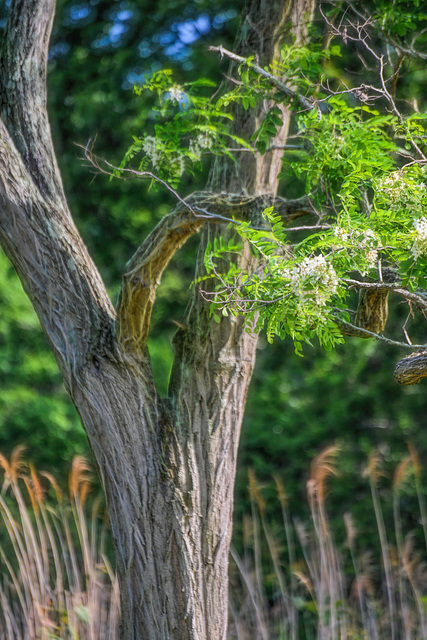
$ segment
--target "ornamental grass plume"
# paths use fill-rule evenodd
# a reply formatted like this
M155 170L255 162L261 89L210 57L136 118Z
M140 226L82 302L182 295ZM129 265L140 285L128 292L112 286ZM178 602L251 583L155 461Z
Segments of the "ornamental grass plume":
M0 464L5 472L0 493L0 517L4 526L0 541L0 640L115 640L118 634L119 596L117 580L105 552L105 519L101 521L100 503L96 500L90 510L86 500L90 486L89 465L83 457L75 458L70 476L70 494L67 498L49 473L37 474L34 468L23 461L23 447L16 447L9 460L0 453Z
M299 640L304 637L319 640L388 640L392 637L401 640L421 640L427 637L427 569L423 545L413 531L406 531L400 507L408 497L404 494L415 480L420 511L419 521L422 541L422 472L416 451L411 444L410 454L397 465L390 487L393 501L393 522L386 527L383 514L383 475L381 457L377 451L369 457L366 492L371 492L372 520L377 526L377 540L369 539L369 546L376 545L380 553L364 547L363 535L348 503L344 516L345 538L332 528L327 497L334 492L333 478L337 473L337 446L327 447L312 461L307 496L311 519L304 523L292 518L290 509L291 499L280 476L276 473L277 502L283 517L281 522L271 517L271 496L266 500L265 483L261 484L251 470L250 477L251 514L245 515L241 553L232 548L230 574L230 619L228 640ZM4 473L0 491L0 515L3 525L0 529L0 640L118 640L119 597L117 581L105 551L107 528L99 500L90 500L91 477L88 462L80 456L73 461L67 496L49 473L39 473L23 460L23 447L17 447L9 459L0 454L0 464Z
M289 506L290 498L278 473L275 477L278 503L283 511L283 526L273 519L263 494L265 490L251 471L252 523L246 521L243 553L233 550L230 574L230 601L231 611L229 640L251 640L257 638L272 640L299 640L306 637L315 640L389 640L393 637L399 640L423 640L427 638L427 568L423 546L422 512L425 504L422 500L421 469L415 449L410 445L410 455L397 464L388 492L380 452L374 451L369 457L365 479L364 517L370 516L372 530L368 542L351 510L356 505L346 504L344 519L345 537L332 527L328 511L328 496L334 492L333 476L337 474L337 447L327 447L312 462L307 494L311 518L304 523L292 518ZM414 478L420 507L419 531L407 531L407 520L402 519L401 508L408 500L406 493L414 488ZM390 500L388 511L391 517L385 521L383 509L385 498Z

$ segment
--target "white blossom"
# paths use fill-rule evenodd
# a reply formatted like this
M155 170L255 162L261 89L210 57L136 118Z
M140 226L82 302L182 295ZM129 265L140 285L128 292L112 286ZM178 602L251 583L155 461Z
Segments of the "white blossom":
M371 268L375 266L378 262L378 251L375 249L370 248L367 252L365 256L367 261Z
M204 132L198 134L195 140L190 140L189 147L189 151L195 155L199 160L201 157L203 149L211 149L213 142L212 138L208 132Z
M196 143L198 146L204 149L208 149L212 147L212 142L213 144L212 137L206 132L202 133L201 133L197 136Z
M155 167L158 165L161 155L157 142L155 137L151 136L147 136L144 140L143 145L142 143L142 148L145 153L149 158L152 163L153 167Z
M423 182L418 182L418 177L412 175L408 172L403 174L399 171L395 171L389 173L386 177L376 183L376 191L378 195L390 209L398 209L410 205L412 209L425 207L423 203L426 196L426 184Z
M193 154L199 159L201 158L201 154L202 152L201 148L197 143L197 141L191 140L190 139L189 147L189 151Z
M185 160L183 156L178 156L178 157L172 160L171 163L171 168L173 168L174 172L174 174L180 177L184 173L185 167Z
M346 242L349 240L349 235L348 230L347 230L342 227L336 226L334 230L334 235L340 240Z
M192 152L200 161L200 159L202 155L202 151L201 149L195 140L190 140L190 144L188 146L188 150Z
M336 226L334 230L334 235L340 240L344 242L352 241L353 247L348 249L350 255L353 257L361 253L367 262L368 262L369 268L375 266L378 261L378 251L377 247L379 242L377 235L370 229L361 231L356 229L351 232L343 227Z
M368 270L376 265L378 261L379 257L379 253L377 248L378 244L378 238L374 232L370 228L362 232L358 237L358 249L363 255L369 266L368 269L361 270L361 275L366 275Z
M393 171L395 172L390 172L387 176L377 182L376 187L377 193L389 199L393 203L397 200L404 194L406 187L405 182L402 175L400 171Z
M414 221L413 224L416 233L412 247L411 252L415 260L422 255L427 255L427 220L424 216L419 219Z
M182 87L179 85L175 85L169 88L169 93L168 97L171 102L175 102L179 104L182 102L184 94Z
M368 229L363 232L362 240L359 243L360 248L365 251L365 257L370 266L373 267L377 263L378 259L378 251L376 247L378 240L376 234L372 230Z
M325 257L321 255L310 258L306 258L300 263L291 268L287 268L282 271L282 275L287 279L289 279L292 291L303 301L310 299L320 306L324 306L332 295L336 292L338 281L337 275L332 265L326 261Z

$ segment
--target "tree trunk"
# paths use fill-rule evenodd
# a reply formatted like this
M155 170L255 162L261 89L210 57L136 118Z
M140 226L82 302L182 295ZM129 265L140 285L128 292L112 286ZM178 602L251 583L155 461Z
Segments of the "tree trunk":
M94 265L74 225L66 203L52 145L46 110L46 58L55 0L12 0L0 63L0 239L34 305L87 434L106 496L116 553L121 599L121 639L126 640L218 640L227 637L227 576L237 449L245 401L255 358L256 336L246 332L241 318L224 317L219 324L211 321L208 308L197 291L193 291L183 325L174 340L175 356L168 397L159 400L154 384L146 344L151 310L160 276L173 254L203 223L188 211L165 217L137 252L125 272L117 318ZM257 53L262 67L275 59L280 41L291 31L298 41L304 38L315 0L253 0L246 10L237 38L237 54ZM237 167L218 159L211 173L210 189L237 194L243 203L246 195L275 194L282 152L277 150L264 156L244 154ZM235 110L236 133L251 135L263 113ZM197 276L202 274L205 245L215 235L231 233L216 223L202 230ZM284 144L290 114L283 107L284 123L276 143ZM246 252L238 260L243 267L253 258Z

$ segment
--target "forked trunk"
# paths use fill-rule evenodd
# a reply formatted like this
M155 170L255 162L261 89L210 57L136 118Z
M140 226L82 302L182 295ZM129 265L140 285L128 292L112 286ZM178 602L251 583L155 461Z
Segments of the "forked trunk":
M0 241L14 265L37 312L85 428L105 491L116 552L121 598L121 640L225 640L227 632L228 588L228 557L232 526L233 492L239 436L245 401L255 359L256 337L245 331L241 318L225 317L217 325L209 315L208 306L194 290L185 318L174 340L175 356L167 399L158 399L145 344L156 287L171 255L203 222L182 216L165 218L138 251L125 274L116 325L114 312L97 272L75 228L68 211L54 157L45 107L45 66L55 0L12 0L0 66ZM236 43L236 52L242 55L258 54L260 66L270 64L278 54L279 41L288 36L303 40L316 0L252 0L244 14ZM280 149L260 157L243 152L236 165L219 158L212 169L209 188L224 193L274 196L281 157ZM263 104L255 114L235 109L235 133L249 137L262 117ZM225 228L208 226L202 230L196 277L202 274L204 249L214 234L229 234ZM288 128L288 110L283 108L284 123L275 143L284 145ZM238 258L242 267L253 257L244 254Z

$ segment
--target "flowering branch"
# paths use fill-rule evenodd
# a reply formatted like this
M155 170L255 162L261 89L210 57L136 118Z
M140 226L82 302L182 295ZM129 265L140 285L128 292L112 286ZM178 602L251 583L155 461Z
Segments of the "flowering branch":
M118 304L116 324L116 334L119 342L124 350L140 358L144 357L145 347L148 337L152 308L163 271L176 251L185 243L188 238L199 230L205 222L230 224L241 226L244 220L262 221L262 211L272 203L286 225L300 217L314 212L307 197L293 200L270 196L255 196L251 197L238 194L200 192L184 199L165 181L149 171L140 171L128 168L119 168L104 160L97 158L93 152L93 144L88 143L84 149L86 158L99 172L115 177L147 179L155 180L167 188L179 202L176 209L162 220L139 248L130 261L124 274ZM265 227L250 226L254 231L264 230Z

